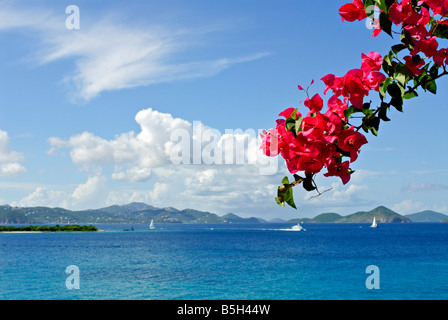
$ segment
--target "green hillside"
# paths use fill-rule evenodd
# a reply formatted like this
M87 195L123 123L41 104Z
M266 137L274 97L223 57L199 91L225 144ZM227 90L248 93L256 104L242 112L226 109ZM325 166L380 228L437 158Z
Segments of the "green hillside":
M344 217L337 222L341 222L362 223L372 222L372 221L375 216L377 223L404 222L411 222L411 220L385 207L381 206L369 211L361 211Z
M46 224L50 223L54 224L79 223L83 224L92 223L149 223L152 219L156 223L249 223L266 222L258 218L243 218L231 213L221 217L213 213L189 209L180 210L171 207L159 208L142 203L135 202L125 205L116 205L94 210L73 211L61 208L35 207L12 207L8 205L0 206L0 224Z
M412 222L441 222L447 219L448 219L448 216L444 214L436 212L429 210L425 210L427 211L424 211L412 214L405 215L405 217L409 218Z
M377 223L383 223L412 222L409 218L403 216L383 206L381 206L369 211L362 211L351 214L346 216L342 216L336 213L327 213L321 214L311 219L293 219L288 221L295 223L298 221L302 221L306 223L371 223L375 216Z

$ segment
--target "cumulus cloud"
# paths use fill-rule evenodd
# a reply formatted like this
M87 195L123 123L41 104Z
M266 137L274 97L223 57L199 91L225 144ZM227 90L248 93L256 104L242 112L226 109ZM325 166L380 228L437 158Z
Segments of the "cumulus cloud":
M114 172L111 177L116 180L137 182L150 179L154 169L167 166L211 164L222 165L228 164L235 165L256 165L258 169L263 168L263 159L267 167L272 164L265 161L278 159L264 159L259 148L259 144L256 130L227 130L224 134L199 122L191 123L167 113L162 113L150 108L139 111L135 118L141 129L140 133L129 132L116 135L114 139L107 140L97 136L92 133L86 132L73 136L66 140L56 137L51 137L48 141L51 146L50 154L60 148L70 148L70 157L75 164L82 165L114 165Z
M55 137L51 137L48 141L51 146L50 153L52 153L58 148L69 148L72 161L76 164L82 165L97 164L107 164L114 165L116 170L112 177L118 180L143 181L148 179L151 174L151 169L159 167L170 163L170 153L174 143L170 140L171 134L174 130L183 130L189 134L191 131L191 124L183 119L173 117L169 114L160 112L150 109L139 111L135 118L136 122L140 125L141 131L137 134L133 131L117 135L113 140L107 140L88 132L84 132L80 134L73 136L66 140Z
M19 163L24 161L24 158L22 154L12 150L10 150L9 143L9 137L7 132L0 130L0 176L15 176L26 172L26 168Z
M345 205L356 206L366 202L364 195L369 186L365 185L350 184L345 186L339 181L332 183L330 187L327 187L323 185L319 188L322 193L319 197L310 198L310 194L305 194L304 198L313 202L322 204L324 203L339 206Z
M285 169L283 164L278 163L278 158L270 158L263 156L259 146L258 130L229 129L222 133L199 122L192 123L149 108L139 111L135 118L140 127L140 132L129 132L118 134L112 139L104 139L92 133L86 132L64 139L53 137L48 140L52 153L61 148L67 148L74 163L82 168L111 166L112 170L110 177L114 180L131 183L134 189L122 190L118 192L109 192L105 201L109 203L126 203L132 201L140 201L156 204L167 204L180 207L188 206L205 210L228 210L238 207L259 207L261 203L274 203L276 188L274 184L280 181ZM141 190L144 181L155 182L151 190Z
M61 25L60 14L48 10L32 8L17 9L12 6L3 6L0 15L0 29L6 30L18 28L26 28L34 31L38 48L29 59L42 65L69 58L74 59L73 71L62 80L70 87L77 90L71 93L73 99L87 101L97 96L102 92L191 78L210 77L233 65L256 60L268 55L268 53L253 53L231 58L219 57L212 59L193 58L189 61L179 60L180 57L198 44L197 37L203 37L206 31L198 27L192 28L185 27L176 29L169 25L132 25L128 22L124 22L116 15L112 18L104 17L89 21L88 12L82 12L83 20L81 29L68 32ZM214 32L213 28L208 32Z
M108 194L105 177L99 174L95 175L89 176L86 182L77 186L72 190L62 190L53 186L38 187L28 195L19 201L12 203L13 206L20 206L24 207L33 206L63 207L63 208L80 209L94 208L99 204L104 202Z
M391 209L396 212L400 213L401 214L409 214L421 211L427 209L427 207L421 202L416 201L409 199L407 199L393 205Z

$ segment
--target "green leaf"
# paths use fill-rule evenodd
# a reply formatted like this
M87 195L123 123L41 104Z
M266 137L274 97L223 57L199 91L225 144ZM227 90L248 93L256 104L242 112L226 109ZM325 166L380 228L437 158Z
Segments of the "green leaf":
M285 207L284 199L282 198L276 197L275 200L279 206Z
M417 92L413 90L406 92L404 96L402 97L405 99L411 99L418 96ZM411 89L413 88L407 87Z
M317 188L313 185L312 180L313 179L307 178L304 180L303 181L303 186L306 191L312 191L316 189Z
M291 117L287 119L286 118L285 125L286 129L291 132L295 133L295 126L296 120Z
M381 29L385 32L391 37L393 38L392 33L392 23L388 15L382 10L384 12L381 12L379 19ZM381 10L381 7L380 8Z
M425 89L426 89L432 93L435 94L437 93L437 85L435 80L432 81L427 83L425 87Z
M430 76L434 78L437 78L439 74L439 69L440 67L436 64L435 64L430 68L429 72Z
M392 98L397 98L397 99L402 97L402 92L398 84L394 82L395 83L391 83L387 88L387 91Z
M285 201L287 204L295 209L297 209L297 208L294 201L293 196L293 189L291 188L290 187L286 193L285 197Z
M386 78L386 80L381 83L379 89L379 93L380 91L381 96L386 97L386 94L388 87L392 82L392 78L388 77L390 78Z
M293 118L295 120L297 118L297 114L298 108L295 108L293 112L291 114L290 118Z
M362 109L362 113L368 117L372 115L374 112L372 109Z
M383 61L387 63L387 65L392 66L393 59L394 55L393 51L390 51L389 54L388 54L383 57Z
M386 5L386 1L384 0L375 0L376 3L379 9L383 12L387 13L388 9L388 7Z
M376 117L372 117L374 118L369 119L366 125L368 126L368 127L375 136L379 135L378 134L379 126L380 122L380 118Z
M392 51L396 54L405 49L406 49L406 46L403 44L398 44L396 45L395 45L391 47Z
M301 125L302 121L302 119L300 116L295 122L294 128L295 130L295 135L296 135L301 131L302 131Z
M401 96L398 98L392 98L390 102L390 105L394 106L399 112L403 112L403 101Z
M378 115L381 120L386 121L390 121L390 120L387 116L387 111L389 110L390 106L388 103L382 102L379 111Z
M364 8L367 15L367 18L368 16L371 20L374 16L375 12L375 1L373 0L364 0Z
M282 183L283 185L288 184L289 186L289 180L287 176L286 176L282 179Z
M344 111L344 115L347 119L348 118L354 113L359 112L361 111L353 106L351 106L347 108Z
M441 38L448 39L448 25L441 24L437 24L433 32L433 36L435 36Z
M405 29L403 29L400 36L400 40L407 48L411 49L411 48L413 45L413 39L409 32Z
M406 80L407 78L405 74L401 73L396 73L395 78L402 87L405 87L406 85L407 80L406 82Z

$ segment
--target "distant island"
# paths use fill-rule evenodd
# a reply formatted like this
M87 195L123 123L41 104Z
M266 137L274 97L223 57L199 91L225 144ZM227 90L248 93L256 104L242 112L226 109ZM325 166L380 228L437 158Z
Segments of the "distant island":
M0 206L0 224L82 224L115 223L130 223L135 224L144 223L148 223L152 220L156 223L257 223L266 222L265 220L253 217L247 218L243 218L231 213L221 216L208 212L191 209L178 210L172 207L159 208L143 203L136 202L125 205L115 205L103 208L75 211L62 208L36 207L14 207L7 205Z
M372 222L374 216L378 223L408 223L413 221L409 217L401 215L383 206L381 206L369 211L362 211L351 214L350 215L342 216L336 213L324 213L317 216L311 219L303 218L305 219L299 219L289 220L292 222L296 222L298 221L306 223L365 223Z
M19 227L11 226L0 226L0 232L95 232L99 230L91 225L84 226L76 225L67 225L61 226L58 225L54 226L23 226Z
M425 211L407 215L401 215L388 208L381 206L369 211L361 211L344 216L337 213L324 213L312 218L305 218L293 219L286 221L278 218L267 221L263 219L255 217L244 218L232 213L221 216L210 212L187 209L179 210L172 207L159 208L141 202L135 202L125 205L115 205L103 208L75 211L62 208L36 207L14 207L7 205L0 205L0 224L57 224L61 225L76 224L121 223L131 224L150 223L151 219L156 223L261 223L274 222L283 223L287 222L294 223L298 221L305 223L371 223L374 216L379 223L437 222L441 222L448 219L448 215L431 211Z

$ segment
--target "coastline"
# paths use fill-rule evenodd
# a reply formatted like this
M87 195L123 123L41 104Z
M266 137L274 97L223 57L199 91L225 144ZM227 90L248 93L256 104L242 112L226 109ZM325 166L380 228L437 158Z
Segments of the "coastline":
M104 230L97 230L95 231L0 231L0 234L24 234L43 233L82 233L101 232L107 232Z

